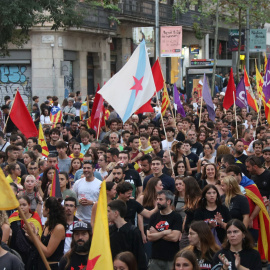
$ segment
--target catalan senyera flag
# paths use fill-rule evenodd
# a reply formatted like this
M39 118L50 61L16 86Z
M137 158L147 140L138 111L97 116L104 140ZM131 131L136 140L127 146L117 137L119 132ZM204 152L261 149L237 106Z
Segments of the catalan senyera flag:
M263 199L256 185L253 181L248 178L244 176L239 184L244 187L246 191L247 198L260 207L260 211L258 216L259 226L259 227L258 250L260 254L262 260L269 260L270 258L270 248L268 242L270 238L270 218L266 208L264 204Z
M265 52L264 57L264 72L266 72L266 69L268 60Z
M61 109L57 106L53 106L50 113L50 120L53 124L53 128L57 125L55 124L61 122L59 123L61 123L63 119L63 115Z
M59 176L57 169L56 168L54 175L51 186L50 196L53 197L59 198L62 197L61 191L60 187Z
M1 168L0 169L0 210L11 210L19 207L19 203L11 187L6 179L4 174Z
M167 109L170 103L169 94L168 96L167 88L165 82L164 83L164 88L162 96L162 103L161 110L162 116L164 116Z
M247 72L244 66L244 81L246 90L247 98L248 103L251 108L253 108L257 113L258 111L258 106L252 89Z
M96 214L91 245L86 270L113 270L113 265L110 244L109 231L107 211L107 204L106 185L106 181L102 181L101 187L98 201Z
M260 99L263 100L264 100L263 85L264 81L256 65L256 81L257 91Z
M46 157L48 157L49 153L49 152L46 141L45 142L44 135L41 123L39 123L39 130L38 143L42 148L42 155Z

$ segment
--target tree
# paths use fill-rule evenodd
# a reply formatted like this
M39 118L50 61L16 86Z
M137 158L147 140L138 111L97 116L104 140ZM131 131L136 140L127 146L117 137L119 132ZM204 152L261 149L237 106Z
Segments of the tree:
M84 12L79 5L79 0L2 0L0 7L0 54L4 55L8 53L8 43L10 43L21 46L29 40L29 31L33 26L38 25L42 26L46 23L50 24L52 30L56 30L60 28L66 29L67 27L74 26L79 27L83 21Z

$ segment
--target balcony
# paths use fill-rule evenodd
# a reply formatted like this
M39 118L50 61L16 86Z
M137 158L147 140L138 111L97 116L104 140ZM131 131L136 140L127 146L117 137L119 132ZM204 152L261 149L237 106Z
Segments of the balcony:
M100 30L116 31L117 29L117 24L108 18L112 15L116 16L114 15L116 14L111 11L107 10L100 6L98 6L92 7L84 3L80 3L80 7L87 10L87 15L86 15L82 24L82 27L91 28L96 28Z

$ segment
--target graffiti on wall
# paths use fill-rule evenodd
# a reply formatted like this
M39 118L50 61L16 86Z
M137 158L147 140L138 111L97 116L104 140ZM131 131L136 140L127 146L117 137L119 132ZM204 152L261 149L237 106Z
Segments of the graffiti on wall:
M31 65L18 65L14 64L16 65L0 65L0 105L4 105L4 97L9 95L12 99L17 89L18 89L27 107L31 106L32 89L31 86Z

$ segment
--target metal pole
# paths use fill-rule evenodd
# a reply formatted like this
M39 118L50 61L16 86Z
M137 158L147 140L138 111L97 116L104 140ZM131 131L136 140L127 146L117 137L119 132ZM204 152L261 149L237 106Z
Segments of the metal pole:
M250 34L249 17L249 8L247 8L247 12L246 27L246 69L248 76L249 74L249 61L250 57L249 53L250 43Z
M156 45L156 59L158 59L160 55L160 44L159 39L160 41L159 36L159 0L155 0L155 29Z

